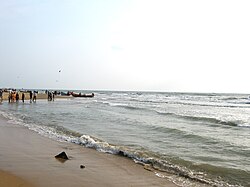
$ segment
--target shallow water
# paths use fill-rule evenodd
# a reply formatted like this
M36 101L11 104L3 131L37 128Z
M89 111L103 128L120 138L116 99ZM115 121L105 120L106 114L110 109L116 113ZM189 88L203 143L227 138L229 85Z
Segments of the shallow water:
M171 180L182 186L200 186L204 185L225 186L250 186L250 102L248 95L238 94L207 94L185 93L109 92L95 92L95 98L82 98L60 99L50 102L43 100L39 100L35 103L10 103L5 102L0 105L0 115L8 118L11 122L23 125L43 135L62 141L68 141L96 149L100 151L126 156L150 166L159 171L166 171L172 174Z

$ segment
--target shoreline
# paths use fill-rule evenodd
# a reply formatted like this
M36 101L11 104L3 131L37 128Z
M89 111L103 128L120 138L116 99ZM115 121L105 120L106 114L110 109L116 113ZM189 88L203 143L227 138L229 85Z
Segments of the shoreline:
M70 186L78 187L83 186L156 186L177 187L174 183L170 182L167 178L161 178L156 176L154 172L146 170L142 165L136 164L130 159L114 155L99 152L93 149L83 147L83 146L65 142L59 142L42 136L22 126L10 123L1 117L0 120L0 147L1 151L0 158L0 170L21 178L29 184L40 187L51 186L57 187ZM63 151L66 152L70 159L65 162L59 162L54 156ZM80 165L85 165L84 169L80 169Z

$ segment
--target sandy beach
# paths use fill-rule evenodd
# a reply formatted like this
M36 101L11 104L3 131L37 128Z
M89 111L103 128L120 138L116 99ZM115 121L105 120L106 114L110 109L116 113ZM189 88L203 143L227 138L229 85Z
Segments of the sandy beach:
M0 186L3 187L33 187L33 185L32 185L26 181L21 178L14 175L10 173L6 172L0 171Z
M98 152L92 149L69 143L53 141L21 126L12 124L8 122L4 119L0 119L0 171L0 180L1 178L0 186L28 186L46 187L50 186L57 187L76 187L85 186L87 187L96 186L165 186L172 187L177 186L165 178L157 177L153 171L146 170L143 166L136 164L131 160L127 158ZM69 160L62 162L53 157L64 150L69 157ZM85 165L84 169L80 169L80 165Z

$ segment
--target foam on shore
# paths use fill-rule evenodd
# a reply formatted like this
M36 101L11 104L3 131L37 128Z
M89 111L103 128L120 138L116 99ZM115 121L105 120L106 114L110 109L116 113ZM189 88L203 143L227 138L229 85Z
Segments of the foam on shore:
M131 160L124 157L119 157L114 155L101 153L94 150L70 143L55 141L38 135L37 133L30 131L26 128L17 124L8 123L5 119L0 118L0 147L1 151L0 162L0 169L6 171L10 172L30 182L36 186L52 186L56 187L71 186L135 186L167 186L171 187L176 185L164 178L157 177L154 173L144 169L143 166L136 164ZM66 151L70 159L62 164L53 157L61 151ZM85 165L84 169L80 169L80 165Z

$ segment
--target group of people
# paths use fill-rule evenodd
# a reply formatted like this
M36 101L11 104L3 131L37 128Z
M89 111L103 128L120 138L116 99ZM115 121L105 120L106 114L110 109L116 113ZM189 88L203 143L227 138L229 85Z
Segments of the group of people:
M19 91L15 89L1 89L0 87L0 103L5 99L9 101L9 103L19 102L21 100L24 104L25 100L29 100L31 102L29 103L36 102L38 93L38 91L25 90L19 90ZM60 94L60 92L56 91L54 91L46 90L45 93L48 97L48 101L54 101L56 95ZM42 94L38 97L41 98L47 98L43 96L44 95ZM4 93L8 93L8 97L7 94L4 94Z
M48 101L54 101L55 97L56 94L57 96L58 92L56 91L52 91L46 90L45 93L46 94L48 95Z
M19 98L19 93L15 91L11 91L9 92L8 101L11 102L18 102L20 97ZM22 93L22 98L24 103L24 93Z
M46 92L48 95L48 101L54 101L55 96L55 92L47 91Z
M31 101L36 102L37 96L38 91L37 93L37 91L33 91L32 93L32 91L28 91L30 96L30 102L33 102Z
M19 102L20 98L20 94L21 95L21 99L24 104L25 98L25 93L23 92L19 92L15 90L10 90L9 93L8 99L9 103L12 102ZM30 98L30 102L36 102L37 94L37 92L35 91L31 92L33 91L28 91Z

